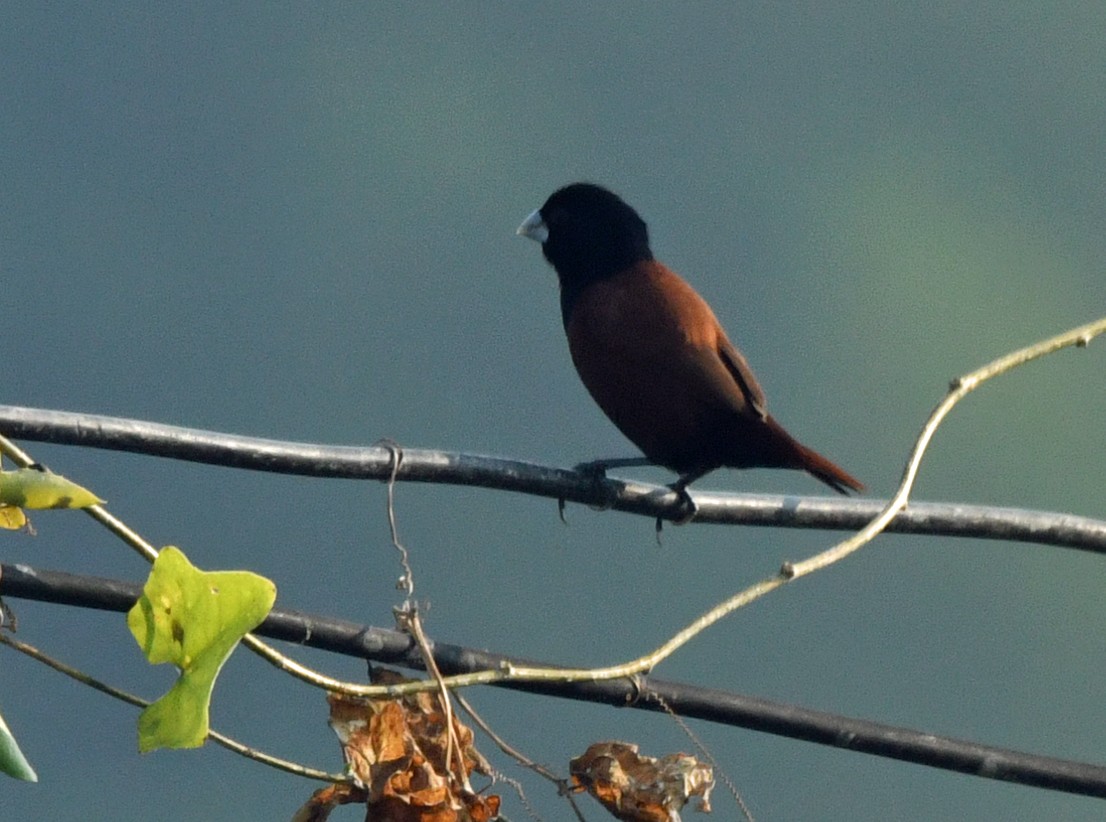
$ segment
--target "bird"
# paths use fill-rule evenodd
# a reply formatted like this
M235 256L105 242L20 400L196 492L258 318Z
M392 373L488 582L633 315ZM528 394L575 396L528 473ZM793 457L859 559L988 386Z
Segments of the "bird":
M686 489L692 483L718 468L784 468L804 471L839 493L862 492L865 485L825 457L795 440L768 411L765 395L744 355L729 340L711 307L688 282L653 256L646 221L616 193L593 183L577 182L559 189L521 223L516 233L541 243L543 255L559 277L561 315L571 358L586 389L609 419L644 454L644 458L597 460L576 467L603 475L609 467L654 463L675 472L680 478L669 486L687 506L684 522L694 517L697 507Z

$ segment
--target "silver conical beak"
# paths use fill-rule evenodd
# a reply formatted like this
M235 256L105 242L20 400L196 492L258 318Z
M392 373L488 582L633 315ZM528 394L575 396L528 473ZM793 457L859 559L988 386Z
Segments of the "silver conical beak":
M529 238L543 244L547 241L549 234L548 228L543 219L539 209L533 212L521 223L515 234Z

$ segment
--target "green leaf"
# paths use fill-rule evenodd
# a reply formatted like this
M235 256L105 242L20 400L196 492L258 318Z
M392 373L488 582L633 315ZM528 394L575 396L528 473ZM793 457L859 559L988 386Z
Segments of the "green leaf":
M202 746L208 732L210 698L218 672L242 636L262 622L275 601L276 589L271 581L246 571L204 572L194 567L179 549L166 546L155 561L142 596L127 615L128 626L151 664L171 662L182 671L173 688L141 713L139 720L139 750L145 752L159 748L182 748Z
M23 755L14 737L0 715L0 770L10 776L24 781L37 782L37 775Z
M91 492L57 474L37 468L23 468L12 471L0 471L0 505L31 509L82 508L104 502Z
M17 530L23 528L28 525L28 520L22 509L15 506L0 505L0 529L13 530Z

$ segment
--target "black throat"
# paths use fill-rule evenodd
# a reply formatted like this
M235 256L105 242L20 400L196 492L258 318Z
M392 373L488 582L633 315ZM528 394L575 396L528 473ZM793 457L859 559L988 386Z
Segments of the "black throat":
M585 273L577 269L567 276L558 268L556 269L560 288L560 303L563 326L567 329L572 312L579 298L591 285L612 278L638 263L654 260L653 256L647 246L643 253L628 256L615 262L590 270Z

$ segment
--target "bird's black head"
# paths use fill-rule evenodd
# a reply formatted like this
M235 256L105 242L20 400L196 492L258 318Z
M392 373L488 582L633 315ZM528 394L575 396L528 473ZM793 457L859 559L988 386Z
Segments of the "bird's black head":
M574 183L557 191L519 227L518 233L541 242L545 257L556 270L564 290L575 291L590 283L610 276L640 261L652 259L646 224L633 208L609 190L590 183Z

